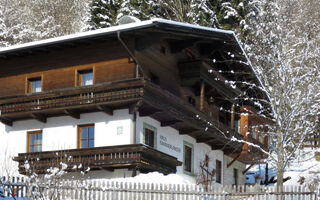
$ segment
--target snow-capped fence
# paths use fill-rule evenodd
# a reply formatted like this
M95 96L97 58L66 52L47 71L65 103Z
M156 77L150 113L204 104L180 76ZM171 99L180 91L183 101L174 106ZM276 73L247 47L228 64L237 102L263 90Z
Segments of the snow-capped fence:
M24 177L13 177L7 178L9 177L0 176L0 200L1 200L2 197L10 197L14 196L16 198L21 197L25 197L27 193L27 189Z
M43 199L52 199L52 195L56 197L54 199L82 200L86 199L95 200L231 200L235 199L248 200L275 200L279 199L288 200L317 200L317 193L309 191L307 188L299 186L284 186L284 192L280 193L276 192L276 187L272 186L268 187L260 186L220 186L210 187L207 192L203 187L195 185L149 183L127 182L121 181L99 180L71 181L62 181L57 184L47 183L35 185L30 189L28 191L27 184L21 178L10 179L11 181L2 178L2 186L0 182L0 200L1 200L1 188L6 188L2 191L3 196L10 196L8 192L13 192L14 196L19 197L27 196L27 192L31 192L35 193Z

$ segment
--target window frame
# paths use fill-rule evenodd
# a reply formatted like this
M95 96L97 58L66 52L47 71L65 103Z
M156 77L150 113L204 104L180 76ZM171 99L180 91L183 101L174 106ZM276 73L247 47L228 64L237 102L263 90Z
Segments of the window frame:
M194 174L194 145L186 141L183 141L183 171L185 174L192 175ZM185 161L186 157L186 148L184 147L187 147L191 149L191 158L190 163L191 161L191 167L190 171L186 170L185 165L186 167L185 163L186 165Z
M94 124L86 124L82 125L78 125L77 127L78 137L78 149L82 149L91 148L95 147L95 128ZM82 145L82 129L85 128L93 128L93 147L87 147L83 148ZM89 146L89 140L92 139L88 137L87 140L87 146Z
M43 131L41 130L38 130L34 131L28 131L27 134L27 152L30 153L37 152L42 152L43 138ZM31 145L31 136L33 135L37 135L35 136L41 135L41 144L39 145L40 144ZM35 151L31 151L31 146L41 146L41 150L39 151L37 151L35 148ZM34 141L37 141L37 137L36 140Z
M78 69L76 70L75 77L75 86L77 87L88 86L90 85L82 85L83 75L83 74L92 73L92 85L96 84L95 83L94 68L92 67L93 68Z
M33 77L27 77L26 80L26 94L33 94L43 92L43 76L35 76ZM33 84L33 82L38 81L40 80L41 86L41 91L37 92L32 92Z
M151 147L155 149L157 148L157 128L156 128L153 126L149 124L145 123L143 123L143 132L142 143ZM152 131L153 131L153 146L150 146L150 145L146 143L146 129L148 129Z
M222 184L222 162L220 160L216 159L216 182Z
M237 168L233 168L233 185L238 185L239 183L239 174L238 176L239 173Z

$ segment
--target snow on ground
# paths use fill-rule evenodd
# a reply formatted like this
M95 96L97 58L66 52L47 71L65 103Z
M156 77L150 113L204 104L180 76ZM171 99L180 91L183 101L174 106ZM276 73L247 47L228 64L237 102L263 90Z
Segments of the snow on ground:
M140 174L134 177L121 178L117 178L111 179L109 180L116 181L134 182L153 183L172 184L196 184L195 180L191 177L186 175L180 174L174 174L164 175L158 172L153 172L145 174Z
M284 178L292 177L283 184L285 185L303 185L309 187L318 187L318 183L320 182L320 162L316 160L315 154L315 150L306 149L310 152L298 152L302 155L305 154L301 158L291 162L289 166L285 169ZM263 182L265 177L265 165L256 165L247 172L247 179L246 184L255 184L255 177L260 175ZM269 167L269 180L274 175L276 179L276 169Z
M315 151L311 151L300 159L293 163L286 169L285 173L285 177L290 175L291 179L286 182L285 181L285 185L301 185L299 184L305 185L310 187L310 186L314 184L318 185L318 182L320 182L320 162L316 160L315 155Z

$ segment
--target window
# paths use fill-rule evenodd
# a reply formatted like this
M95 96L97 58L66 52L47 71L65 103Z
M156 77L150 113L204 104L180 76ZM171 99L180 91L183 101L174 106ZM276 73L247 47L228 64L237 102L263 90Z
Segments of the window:
M193 151L193 145L185 141L184 142L184 171L185 173L190 175L193 174L193 158L194 160Z
M42 90L42 84L41 77L36 77L38 78L32 78L28 79L27 88L27 93L32 93L41 92Z
M238 185L238 171L235 167L233 170L233 180L234 178L233 183L234 185Z
M239 133L240 129L239 126L240 128L240 121L239 120L235 120L234 123L234 128L235 132Z
M31 131L27 133L28 135L28 147L27 151L30 152L41 152L42 150L42 132L41 130L39 131Z
M156 128L148 124L144 123L143 132L143 143L151 147L156 148L156 130L157 132Z
M93 71L91 68L90 70L86 70L78 71L77 86L82 86L93 85Z
M78 126L78 131L79 145L78 143L79 148L90 148L94 147L94 125L92 124L88 125L84 125Z
M190 96L188 98L188 103L192 105L193 106L195 106L196 102L194 98Z
M221 161L217 160L216 161L216 181L217 183L221 183L222 179L222 165Z
M160 81L159 82L159 77L152 73L150 73L150 81L155 84L159 85Z

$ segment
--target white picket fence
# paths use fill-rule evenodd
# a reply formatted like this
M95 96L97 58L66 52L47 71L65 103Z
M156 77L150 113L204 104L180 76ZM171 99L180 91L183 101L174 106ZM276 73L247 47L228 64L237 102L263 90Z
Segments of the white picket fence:
M105 180L68 181L62 181L57 184L50 185L46 184L37 184L41 187L31 186L23 182L20 181L10 185L11 191L15 191L17 197L22 197L31 192L35 194L41 194L42 197L52 197L49 199L74 200L158 200L231 200L235 199L248 200L276 200L280 199L287 200L317 200L317 193L310 191L306 188L298 186L284 186L284 192L280 193L276 192L276 187L272 186L268 187L260 186L232 186L210 187L207 192L203 187L195 185L147 183L125 182L121 182Z

